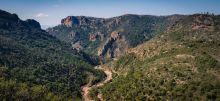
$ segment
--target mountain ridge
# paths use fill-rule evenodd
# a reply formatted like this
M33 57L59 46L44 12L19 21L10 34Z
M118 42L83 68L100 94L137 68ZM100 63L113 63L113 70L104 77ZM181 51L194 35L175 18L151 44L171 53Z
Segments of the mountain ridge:
M157 33L165 29L177 20L185 16L181 15L161 16L142 15L138 15L126 14L126 15L115 17L104 19L106 18L100 18L81 16L69 16L61 20L61 24L52 28L47 29L47 32L61 40L65 41L72 44L73 46L77 46L77 49L81 49L87 53L95 55L99 54L97 53L100 49L105 50L103 46L110 37L112 32L119 32L124 41L121 43L123 41L118 41L113 43L113 48L108 49L106 54L105 55L104 53L105 57L111 58L111 56L116 57L123 55L125 50L128 48L133 47L148 40L154 36ZM121 47L122 45L119 44L124 44L123 46L128 46L126 47Z

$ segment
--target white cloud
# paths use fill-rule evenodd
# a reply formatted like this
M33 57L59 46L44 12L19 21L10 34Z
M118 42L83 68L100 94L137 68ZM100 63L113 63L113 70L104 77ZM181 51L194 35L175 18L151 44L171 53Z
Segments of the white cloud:
M35 16L39 18L45 17L48 17L50 15L42 13L39 13Z

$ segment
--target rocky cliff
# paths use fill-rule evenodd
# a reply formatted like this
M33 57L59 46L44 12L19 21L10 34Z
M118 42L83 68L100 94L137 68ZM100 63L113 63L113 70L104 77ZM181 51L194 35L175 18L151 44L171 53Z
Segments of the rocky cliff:
M115 31L113 33L112 31L110 38L108 38L104 45L103 44L103 48L102 46L98 52L98 56L104 56L107 52L109 50L113 47L114 42L116 41L119 36L119 33ZM110 52L110 57L114 58L112 57L114 56L113 52Z
M164 30L174 23L179 19L180 19L185 16L178 15L166 16L159 16L141 15L137 15L127 14L121 16L110 18L98 18L82 16L69 16L61 20L61 25L56 26L52 28L47 29L48 32L61 40L71 43L74 46L80 46L83 51L84 51L91 54L100 55L100 54L105 55L110 52L112 58L112 54L117 57L118 56L122 55L127 48L131 48L136 46L150 39L159 32L163 31ZM112 32L114 32L115 31L120 32L120 34L121 38L114 38L114 36Z

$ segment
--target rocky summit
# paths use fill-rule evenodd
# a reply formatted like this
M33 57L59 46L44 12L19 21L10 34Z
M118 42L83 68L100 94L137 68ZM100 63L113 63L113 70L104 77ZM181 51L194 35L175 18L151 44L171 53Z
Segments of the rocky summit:
M41 29L40 23L32 19L29 19L25 21L20 20L16 14L11 14L5 11L0 10L0 28L5 29L13 29L24 28L26 27L30 29Z
M97 18L90 17L80 16L69 16L61 20L61 24L67 27L79 26L86 25L92 25L96 23L102 22L103 20L104 19L100 20L102 19L97 20Z

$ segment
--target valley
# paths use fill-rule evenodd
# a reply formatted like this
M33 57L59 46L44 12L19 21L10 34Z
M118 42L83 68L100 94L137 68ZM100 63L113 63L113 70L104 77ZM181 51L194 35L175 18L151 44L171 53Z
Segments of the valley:
M22 20L16 14L12 14L6 11L0 10L0 101L94 101L156 101L160 100L177 101L220 101L220 19L220 15L216 15L209 13L199 13L188 15L177 15L177 14L165 16L141 15L129 14L108 18L100 18L85 16L68 16L62 19L60 24L54 27L51 27L45 30L41 29L40 23L32 19Z
M120 57L117 61L113 62L110 68L116 73L113 77L112 82L106 84L100 88L94 89L91 93L93 99L97 99L95 95L101 92L102 98L108 101L113 101L118 100L122 101L135 100L137 101L142 100L164 100L162 99L173 100L219 100L219 86L220 88L219 76L218 76L220 68L219 54L220 50L219 44L220 42L219 33L219 16L210 15L204 14L194 14L180 20L174 25L166 31L156 36L143 44L141 44L134 48L129 49L124 56ZM191 26L193 26L204 26L197 28Z

